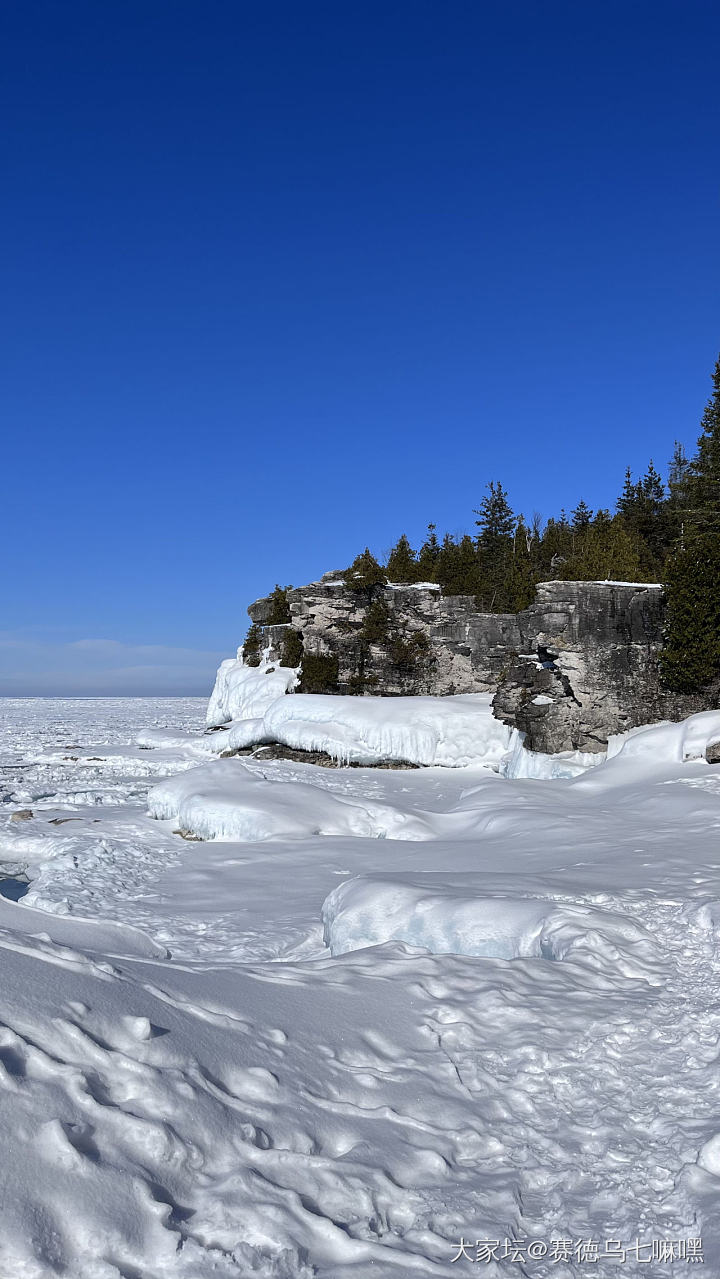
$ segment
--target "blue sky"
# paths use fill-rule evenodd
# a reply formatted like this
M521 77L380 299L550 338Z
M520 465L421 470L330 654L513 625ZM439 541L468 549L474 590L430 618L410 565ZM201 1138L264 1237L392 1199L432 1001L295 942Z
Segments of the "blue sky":
M551 514L583 497L591 506L614 505L626 465L643 471L650 456L663 471L676 437L693 446L719 345L720 117L717 92L720 10L716 3L528 3L524 0L250 4L243 1L26 2L5 7L0 27L2 306L2 536L5 606L0 624L0 693L205 693L218 660L243 640L247 603L279 582L300 584L348 563L365 544L382 553L404 532L419 542L429 519L454 532L470 528L487 480L501 479L517 511Z

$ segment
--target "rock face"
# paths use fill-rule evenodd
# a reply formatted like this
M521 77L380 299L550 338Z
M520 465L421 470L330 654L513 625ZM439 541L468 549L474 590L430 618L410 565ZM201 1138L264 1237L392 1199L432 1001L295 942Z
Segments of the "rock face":
M536 601L522 616L526 638L525 654L516 658L496 694L493 705L496 716L524 732L526 747L547 753L569 750L600 751L606 748L608 736L656 719L673 718L669 695L661 688L658 661L663 639L664 597L662 587L605 583L551 582L538 585Z
M320 582L288 591L291 622L286 626L266 625L271 606L269 598L257 601L247 610L253 622L263 627L263 643L270 643L272 655L280 659L284 637L289 628L301 634L305 658L327 658L337 663L332 686L305 690L394 695L429 693L437 695L494 691L508 664L510 654L519 652L522 645L519 615L479 614L472 596L442 596L437 586L391 586L373 589L372 595L347 589L342 579L328 573Z
M665 600L661 585L551 581L538 585L535 604L515 616L479 613L471 596L442 596L437 586L389 586L364 594L348 589L338 574L327 574L320 582L288 592L291 623L269 626L271 600L259 600L247 610L279 661L287 633L294 631L303 638L303 691L393 695L495 692L493 707L497 718L523 732L528 749L550 753L568 750L604 751L609 735L661 719L679 719L695 711L718 705L717 690L693 697L673 695L661 686L658 661L663 639Z

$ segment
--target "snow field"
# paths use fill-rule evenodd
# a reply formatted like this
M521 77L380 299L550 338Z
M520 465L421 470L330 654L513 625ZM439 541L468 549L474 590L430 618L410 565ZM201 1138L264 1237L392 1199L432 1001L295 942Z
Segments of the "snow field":
M364 749L380 755L394 732L402 749L445 751L453 766L413 770L327 769L283 761L212 758L216 740L244 731L235 706L233 728L204 736L197 703L6 703L0 735L0 859L31 874L31 890L19 905L0 900L0 1127L3 1137L0 1273L13 1279L403 1279L416 1275L453 1279L458 1238L703 1239L706 1274L720 1274L720 858L720 770L704 762L705 746L720 737L720 715L637 731L610 745L607 758L526 761L519 741L496 742L480 703L472 733L460 722L458 739L424 710L421 725L368 699L357 725ZM281 693L249 719L263 723L279 702L298 741L350 730L352 710L337 702L338 728L327 729L327 711ZM532 1279L583 1279L589 1265L532 1262ZM666 1279L673 1266L629 1263L610 1272ZM521 1272L507 1265L483 1268L488 1276ZM33 809L27 821L10 820L19 808ZM473 765L457 763L473 742ZM185 842L180 828L208 842Z

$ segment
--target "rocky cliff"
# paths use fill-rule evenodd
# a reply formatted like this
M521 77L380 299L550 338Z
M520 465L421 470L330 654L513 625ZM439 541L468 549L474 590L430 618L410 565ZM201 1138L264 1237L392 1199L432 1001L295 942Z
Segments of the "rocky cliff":
M679 719L694 711L718 704L717 689L699 697L679 697L661 687L658 660L663 640L665 600L661 585L548 581L538 586L535 604L515 615L479 613L471 596L443 596L436 586L384 586L365 593L349 589L339 574L327 574L321 581L288 592L290 622L271 625L273 599L257 600L248 611L275 659L296 665L302 656L302 691L394 695L414 693L446 694L493 691L495 716L522 731L528 748L549 753L567 750L603 751L609 735L661 719Z

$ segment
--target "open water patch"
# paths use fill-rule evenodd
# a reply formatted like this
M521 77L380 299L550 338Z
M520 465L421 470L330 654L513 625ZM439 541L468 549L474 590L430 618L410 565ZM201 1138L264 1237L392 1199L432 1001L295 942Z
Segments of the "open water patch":
M28 891L30 881L12 876L2 876L0 879L0 896L13 901L19 901Z

